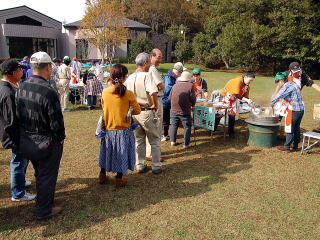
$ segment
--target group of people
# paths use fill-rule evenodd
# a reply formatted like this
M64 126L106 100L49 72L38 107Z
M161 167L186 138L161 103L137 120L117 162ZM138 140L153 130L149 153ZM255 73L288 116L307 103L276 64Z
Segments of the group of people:
M11 171L11 185L12 201L30 201L36 199L36 214L38 220L48 219L61 211L60 207L54 207L54 200L55 190L65 136L64 122L62 112L67 109L64 104L66 98L59 89L63 86L66 93L69 82L70 74L68 67L71 62L69 58L64 58L62 64L56 59L52 60L46 52L36 52L27 60L25 65L14 60L4 61L1 65L2 78L0 82L0 135L3 148L12 150ZM177 120L180 119L185 127L185 136L184 148L188 147L190 142L191 120L190 109L196 102L196 91L201 92L207 92L205 80L198 78L196 90L192 82L192 75L188 73L181 63L176 63L171 71L163 78L157 68L162 60L162 52L158 49L153 49L151 54L141 53L136 58L137 70L127 78L128 70L125 66L118 64L111 68L110 77L107 83L108 87L103 90L101 100L105 130L105 135L101 140L101 145L99 157L99 165L100 169L99 182L104 184L107 180L106 172L116 172L115 188L126 186L125 175L127 171L136 169L141 174L149 171L145 161L152 160L152 174L162 174L162 162L160 146L164 113L163 102L169 111L172 127L170 137L173 146L176 140ZM29 161L33 166L35 171L37 195L26 192L26 186L32 184L24 178ZM97 78L96 74L89 71L82 71L82 80L87 81L92 78ZM26 78L24 72L31 69L32 74ZM194 76L200 75L199 68Z
M101 102L103 112L102 117L102 131L98 134L101 139L99 158L100 173L98 179L99 183L103 184L108 181L107 172L115 173L115 188L126 186L125 176L129 170L137 170L140 175L149 171L146 161L152 161L152 174L162 174L161 141L170 140L172 146L177 145L177 130L181 121L184 129L183 148L189 148L192 123L192 117L191 112L198 98L208 98L208 89L206 81L201 77L201 68L194 68L191 75L180 61L176 63L163 78L157 68L162 61L162 52L158 49L153 49L150 54L146 53L139 53L135 60L137 67L134 73L128 76L128 70L123 64L112 65L106 88L102 89ZM30 201L36 199L36 209L37 219L42 220L50 218L61 211L61 207L53 207L55 190L65 136L65 131L62 111L66 110L66 98L64 94L67 90L70 78L70 58L64 58L62 65L57 61L44 52L37 52L31 56L29 62L32 75L22 81L24 74L29 67L12 59L1 63L1 72L3 77L0 81L0 136L3 147L12 150L11 171L11 185L12 201ZM299 64L295 62L289 65L289 71L276 74L276 80L277 88L272 98L271 107L282 100L281 104L285 106L286 126L288 125L287 138L284 146L279 147L280 150L288 151L297 149L300 135L300 125L304 110L301 94L302 86L311 86L320 91L320 87L304 74ZM219 92L222 97L222 102L228 105L229 126L228 131L230 136L234 136L234 128L235 118L240 100L252 105L253 101L249 97L250 84L254 81L256 75L252 72L246 72L243 76L230 80ZM24 179L29 160L32 164L35 171L37 195L27 193L26 188L30 183ZM87 85L89 80L100 81L95 73L89 71L81 71L80 75ZM57 91L55 83L60 88L65 89ZM92 97L91 101L95 103L97 99Z
M73 103L75 97L77 97L72 89L70 89L70 86L79 84L80 83L84 85L84 95L87 105L88 109L94 109L97 103L97 96L101 95L103 88L102 83L104 79L104 72L98 60L91 60L92 67L89 69L84 68L82 63L75 57L71 59L69 56L65 56L62 60L55 58L52 59L53 64L52 68L52 72L49 80L49 84L56 90L59 95L62 111L71 111L68 107L70 99ZM28 56L25 56L19 64L24 66L21 82L25 81L31 77L33 73L29 63L30 59Z
M53 65L52 60L48 54L44 52L37 52L30 57L30 65L33 74L26 81L20 82L26 67L14 60L4 61L1 65L2 78L0 81L0 137L3 147L12 151L11 170L11 185L12 201L30 201L36 199L36 214L38 220L42 220L47 219L61 211L61 207L53 207L54 202L55 188L56 185L65 136L64 122L59 97L56 91L49 83L52 72ZM29 194L26 190L26 185L25 174L29 161L31 162L35 171L36 185L37 195Z

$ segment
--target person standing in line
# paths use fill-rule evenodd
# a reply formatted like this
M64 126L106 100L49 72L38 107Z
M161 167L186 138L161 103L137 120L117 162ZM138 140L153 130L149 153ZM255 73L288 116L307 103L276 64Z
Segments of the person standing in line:
M102 84L93 73L87 73L86 75L84 91L84 94L86 98L87 106L89 110L95 109L97 102L97 96L101 96L101 94L103 90L103 86Z
M111 86L103 90L101 102L103 110L103 118L105 122L106 136L102 139L101 144L99 160L99 166L101 170L99 176L99 183L103 185L107 180L106 172L112 172L117 174L115 178L115 188L124 187L126 184L126 180L123 175L127 174L128 169L134 172L135 164L135 140L132 128L130 128L131 122L127 120L127 114L130 107L132 110L132 115L136 115L141 112L140 107L132 91L127 90L123 84L126 80L128 72L127 68L121 64L117 64L111 68L111 74L110 78Z
M184 129L184 139L183 148L188 148L190 143L191 131L192 123L191 112L191 108L195 106L196 100L194 86L192 82L192 76L188 71L184 71L180 77L178 78L176 83L173 87L170 93L169 98L171 103L170 118L171 127L170 128L170 136L171 146L176 146L177 131L179 126L179 122L181 121Z
M69 85L71 77L71 71L69 66L71 62L70 58L67 56L65 56L63 60L63 64L58 68L58 73L59 77L58 88L60 96L60 102L62 111L70 111L67 106L69 106L68 105Z
M79 83L80 79L80 77L82 66L81 62L79 61L78 60L75 56L72 60L71 64L72 74L74 74L76 79L76 81L74 82Z
M33 156L29 158L35 170L37 195L36 202L36 214L38 220L45 220L61 212L61 207L54 207L54 202L55 190L59 169L61 157L62 157L65 134L64 122L58 95L54 89L49 85L48 81L51 75L52 69L52 61L49 55L44 52L37 52L32 55L30 59L31 67L33 71L33 76L29 79L21 84L16 96L17 110L20 123L20 133L21 137L20 141L26 137L35 142L29 146L46 144L48 149L46 157ZM20 145L21 151L23 149Z
M23 75L20 82L23 82L28 79L31 75L32 74L31 69L29 62L30 60L28 56L24 56L22 61L20 62L19 63L19 64L24 66L23 73Z
M49 80L49 84L55 89L58 94L59 92L57 85L59 81L59 76L58 71L59 67L61 64L61 60L56 58L54 58L53 61L52 72Z
M139 53L135 60L137 67L136 71L127 78L126 85L127 89L134 93L141 108L141 113L133 117L135 123L139 123L139 127L135 130L137 159L136 160L136 167L139 173L144 173L149 170L145 162L146 156L146 136L151 146L152 166L152 173L157 174L162 173L162 165L160 161L160 135L158 134L159 122L156 113L158 106L158 89L149 72L149 70L151 63L149 54L145 53Z
M172 88L176 82L176 79L181 76L182 72L186 70L185 69L181 62L177 62L174 66L172 70L169 70L167 74L164 78L165 86L163 92L162 102L163 104L163 136L161 140L162 141L166 141L170 139L169 135L170 117L170 112L171 106L169 98L170 93Z
M0 81L0 137L2 144L5 149L12 149L12 159L10 163L11 175L11 189L12 201L30 201L35 199L36 195L29 194L26 190L25 172L28 162L23 156L19 150L19 140L20 136L19 131L19 121L16 114L15 95L18 88L18 84L23 74L22 69L26 67L17 63L19 62L12 60L2 62L1 71L3 77ZM27 185L32 184L29 181Z
M161 137L162 132L163 114L163 106L162 101L164 85L164 81L160 73L157 69L156 67L158 67L162 61L162 54L161 50L157 49L153 49L151 52L151 65L149 69L149 73L151 74L152 78L156 85L158 89L158 108L157 113L159 124L158 131L159 129L159 136ZM152 160L151 153L151 146L147 138L146 139L146 160L150 161ZM163 161L163 158L160 157L160 161Z

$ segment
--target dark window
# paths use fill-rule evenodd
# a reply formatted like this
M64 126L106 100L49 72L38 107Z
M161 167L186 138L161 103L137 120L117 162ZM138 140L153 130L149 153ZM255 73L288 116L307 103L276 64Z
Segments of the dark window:
M25 16L20 16L18 17L6 19L6 23L8 24L12 24L29 25L38 26L42 26L42 23L29 17Z
M88 57L88 41L87 41L84 39L76 39L76 58L81 59L87 59Z

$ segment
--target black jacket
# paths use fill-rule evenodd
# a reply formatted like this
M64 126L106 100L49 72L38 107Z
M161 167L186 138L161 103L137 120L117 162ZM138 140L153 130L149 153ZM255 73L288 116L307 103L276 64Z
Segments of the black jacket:
M33 76L21 84L17 92L16 100L17 106L17 113L20 123L20 130L24 133L31 133L37 135L51 136L54 141L61 141L65 139L65 132L63 116L61 110L59 98L56 92L45 79L39 76L33 75Z
M3 146L6 149L14 148L18 146L19 140L19 124L18 119L16 115L15 94L16 90L10 83L0 80L0 139Z

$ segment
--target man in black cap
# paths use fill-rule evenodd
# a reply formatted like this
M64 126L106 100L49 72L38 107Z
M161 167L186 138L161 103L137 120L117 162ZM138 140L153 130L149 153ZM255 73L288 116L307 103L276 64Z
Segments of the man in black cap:
M26 184L25 179L25 170L28 162L22 155L19 150L19 122L16 114L15 97L16 89L18 88L18 84L23 74L24 66L13 60L2 62L1 69L3 77L0 81L0 139L4 148L7 149L12 149L12 159L10 163L11 173L11 187L12 201L30 201L35 199L36 195L33 195L26 192L25 187Z

